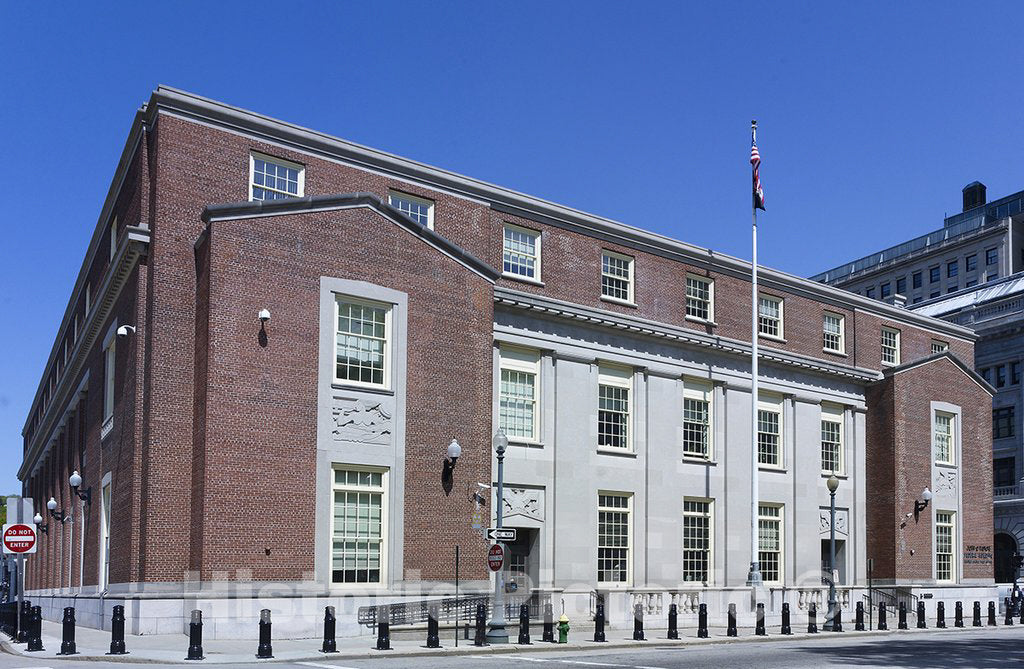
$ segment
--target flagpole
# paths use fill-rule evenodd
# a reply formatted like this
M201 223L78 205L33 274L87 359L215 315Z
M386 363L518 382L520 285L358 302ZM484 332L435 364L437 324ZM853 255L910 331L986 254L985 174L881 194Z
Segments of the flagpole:
M762 577L759 568L758 540L759 482L758 457L758 377L758 280L757 257L757 195L755 190L752 194L752 322L751 334L751 415L752 419L751 428L751 561L747 582L748 586L758 587L762 586ZM752 141L756 144L757 120L751 121ZM752 189L756 189L756 184L752 184Z

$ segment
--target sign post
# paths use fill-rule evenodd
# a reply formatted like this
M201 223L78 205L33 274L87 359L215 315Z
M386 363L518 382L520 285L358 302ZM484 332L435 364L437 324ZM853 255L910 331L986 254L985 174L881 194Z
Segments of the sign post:
M491 571L497 572L501 570L504 563L504 550L501 544L492 544L488 552L487 563Z
M33 500L29 498L15 497L8 497L6 501L7 519L16 521L3 527L3 535L4 553L8 553L7 538L7 530L10 525L17 525L30 530L32 539L30 549L16 552L17 558L17 582L18 596L17 613L15 617L15 639L20 638L21 614L24 605L25 573L24 565L26 552L35 553L37 545L35 524L32 520L34 516ZM12 544L20 542L12 540ZM27 536L25 535L11 535L15 536ZM22 544L28 540L22 540Z

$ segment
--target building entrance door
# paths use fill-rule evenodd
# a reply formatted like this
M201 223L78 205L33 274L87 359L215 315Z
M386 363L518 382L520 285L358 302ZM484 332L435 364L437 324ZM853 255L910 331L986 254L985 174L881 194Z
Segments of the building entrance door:
M841 539L836 539L835 543L836 547L836 553L835 568L837 572L837 578L836 585L841 585L846 583L846 569L845 540ZM821 559L822 583L826 585L831 577L829 571L830 547L830 541L827 539L821 539Z
M996 583L1012 583L1016 575L1013 563L1013 558L1014 554L1017 550L1017 544L1014 538L1010 535L1003 533L999 533L994 535L994 574Z
M536 547L538 543L539 532L537 529L517 528L517 540L507 544L508 554L508 572L506 582L506 590L524 593L528 593L535 587L538 580L538 564Z

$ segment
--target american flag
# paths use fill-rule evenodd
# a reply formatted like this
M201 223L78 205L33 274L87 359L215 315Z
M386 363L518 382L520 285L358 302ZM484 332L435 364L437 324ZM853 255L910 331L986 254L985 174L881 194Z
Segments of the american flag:
M752 174L753 184L753 206L758 209L765 210L764 201L764 194L759 177L759 166L761 161L756 143L756 135L752 134L752 146L750 160L753 170Z

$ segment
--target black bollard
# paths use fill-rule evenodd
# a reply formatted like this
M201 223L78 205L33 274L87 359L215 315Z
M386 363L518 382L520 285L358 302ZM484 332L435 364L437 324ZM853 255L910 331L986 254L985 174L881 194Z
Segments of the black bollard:
M1004 625L1009 626L1014 625L1012 611L1012 606L1009 597L1004 598L1004 606L1005 612L1004 621Z
M127 654L124 636L124 627L125 621L123 605L114 605L111 620L111 635L110 652L107 654L114 655Z
M271 620L271 611L268 609L262 609L260 613L259 628L259 642L256 657L264 659L273 657L271 638L272 625Z
M917 625L916 625L918 629L926 629L927 627L925 617L925 605L923 601L919 601L917 605L916 615L917 619Z
M994 601L989 601L987 611L987 624L990 626L997 626L996 611L996 605Z
M766 636L765 621L765 611L763 603L757 603L756 610L756 621L755 634L758 636Z
M816 604L812 603L809 605L808 616L808 624L807 633L817 633L818 629L816 620L817 614L817 609Z
M958 600L955 604L954 619L954 627L960 628L964 628L963 614L963 610L962 603Z
M667 637L668 639L677 640L679 639L678 626L678 609L676 604L671 604L669 609L668 620L668 626Z
M727 636L732 637L737 637L736 612L736 608L735 604L731 603L728 606L728 619Z
M605 625L605 609L603 600L599 599L596 608L594 638L594 642L601 643L606 642Z
M842 623L842 612L841 605L837 603L834 613L832 623L832 632L843 632Z
M708 638L708 626L707 607L706 603L702 603L699 605L698 620L698 625L697 638Z
M976 601L973 603L972 616L972 626L977 627L982 626L981 615L981 605L980 601Z
M519 624L519 629L518 644L531 645L529 626L529 606L525 604L520 605Z
M375 649L382 651L391 650L390 641L390 614L389 607L385 605L377 606L377 626L378 634Z
M880 631L887 631L888 627L886 618L887 610L885 603L884 602L879 604L878 613L878 622L877 629Z
M42 619L41 612L41 607L37 606L32 606L28 627L29 627L27 642L27 651L31 652L40 651L44 651L41 639L41 623Z
M634 622L633 641L645 641L644 628L644 617L643 606L637 603L634 607Z
M426 648L440 648L439 633L439 606L435 604L429 607L428 614L428 622Z
M945 613L944 602L940 601L937 604L936 613L937 617L936 622L936 628L946 628L945 617Z
M856 603L855 614L855 631L865 631L864 614L864 609L863 602L859 601Z
M73 607L65 607L64 610L62 624L62 638L61 649L56 655L68 655L77 654L75 638L75 613Z
M323 633L323 642L321 652L326 653L330 653L337 652L336 637L336 623L335 608L332 606L325 606Z
M898 615L898 630L908 630L907 618L906 603L902 601L899 602Z
M474 645L480 647L486 645L485 636L486 638L485 625L486 612L484 604L478 604L476 612L475 627Z
M31 617L32 606L30 600L25 600L22 605L20 612L20 622L17 639L18 644L27 642L29 635L29 628Z
M554 636L554 624L552 606L550 602L545 604L543 628L542 638L542 642L556 643Z
M792 635L790 607L788 603L782 603L782 613L781 634L786 635Z
M204 659L202 643L203 631L202 612L199 610L192 610L189 628L189 645L186 660L200 660Z

